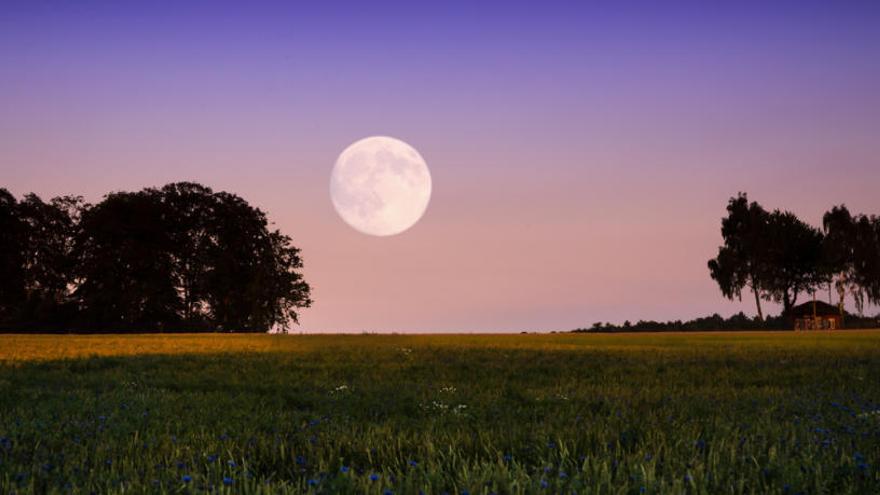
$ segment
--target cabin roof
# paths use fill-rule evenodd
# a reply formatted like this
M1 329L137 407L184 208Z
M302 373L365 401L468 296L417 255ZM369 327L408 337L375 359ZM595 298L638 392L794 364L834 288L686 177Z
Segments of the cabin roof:
M812 317L814 313L813 305L814 301L809 301L793 307L790 312L791 316L796 318L807 317ZM817 316L840 316L840 312L838 307L821 301L815 301L815 310Z

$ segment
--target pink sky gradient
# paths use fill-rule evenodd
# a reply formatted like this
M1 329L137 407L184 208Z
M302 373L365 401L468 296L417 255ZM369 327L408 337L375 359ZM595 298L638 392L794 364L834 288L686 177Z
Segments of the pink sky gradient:
M94 15L33 11L24 4L0 28L0 183L18 196L33 191L45 197L75 193L97 202L104 193L189 180L237 193L260 208L302 248L315 305L302 313L302 331L475 331L566 330L602 321L690 318L712 313L755 312L752 299L732 303L722 298L705 265L720 243L720 222L728 198L742 190L768 208L787 208L815 226L829 207L845 202L853 212L880 213L880 68L875 11L793 17L780 8L751 23L756 7L732 14L694 13L700 19L665 17L656 13L516 12L475 25L454 9L420 35L419 15L405 12L371 36L354 15L339 19L326 12L221 12L175 16L96 7ZM368 237L351 229L335 214L328 193L329 173L338 154L354 140L377 134L401 138L419 150L432 170L433 196L423 220L407 232L391 238ZM335 37L327 33L340 22L351 28ZM596 29L583 31L579 20L596 22Z

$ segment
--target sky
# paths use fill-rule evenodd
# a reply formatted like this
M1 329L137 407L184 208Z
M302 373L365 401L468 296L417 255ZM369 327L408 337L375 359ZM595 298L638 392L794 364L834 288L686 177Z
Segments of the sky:
M238 194L260 209L301 248L314 301L294 331L494 332L567 330L601 321L686 319L709 314L755 313L753 300L726 301L710 278L705 262L716 254L727 200L741 190L768 208L789 209L816 226L830 206L845 203L851 211L880 214L880 4L876 2L277 2L6 2L0 10L0 185L19 196L32 191L43 197L76 193L95 203L106 193L190 180ZM355 140L374 135L395 136L416 148L430 167L434 192L424 218L410 230L393 237L371 237L355 231L338 217L329 198L330 172L339 153Z

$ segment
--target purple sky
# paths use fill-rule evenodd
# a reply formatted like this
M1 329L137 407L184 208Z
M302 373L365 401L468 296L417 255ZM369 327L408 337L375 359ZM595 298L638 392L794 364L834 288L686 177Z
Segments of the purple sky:
M144 2L4 2L0 18L0 185L17 194L81 194L96 202L105 193L190 179L239 194L262 209L303 249L307 280L313 285L315 304L301 315L304 331L480 331L565 330L599 321L688 318L715 312L754 311L753 301L724 301L705 267L720 242L720 221L728 198L742 190L769 208L788 208L816 226L829 206L845 202L855 212L880 213L880 2L789 2L597 3L432 2L279 4ZM418 149L432 170L433 196L423 221L400 236L374 239L354 231L335 214L328 193L329 173L338 154L354 140L377 134L400 137Z

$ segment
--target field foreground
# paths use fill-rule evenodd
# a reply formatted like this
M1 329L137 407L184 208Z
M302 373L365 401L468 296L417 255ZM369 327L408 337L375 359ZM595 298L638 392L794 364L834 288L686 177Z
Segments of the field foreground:
M880 493L880 331L826 333L752 333L600 335L311 336L225 335L46 336L0 335L0 493L420 493Z

